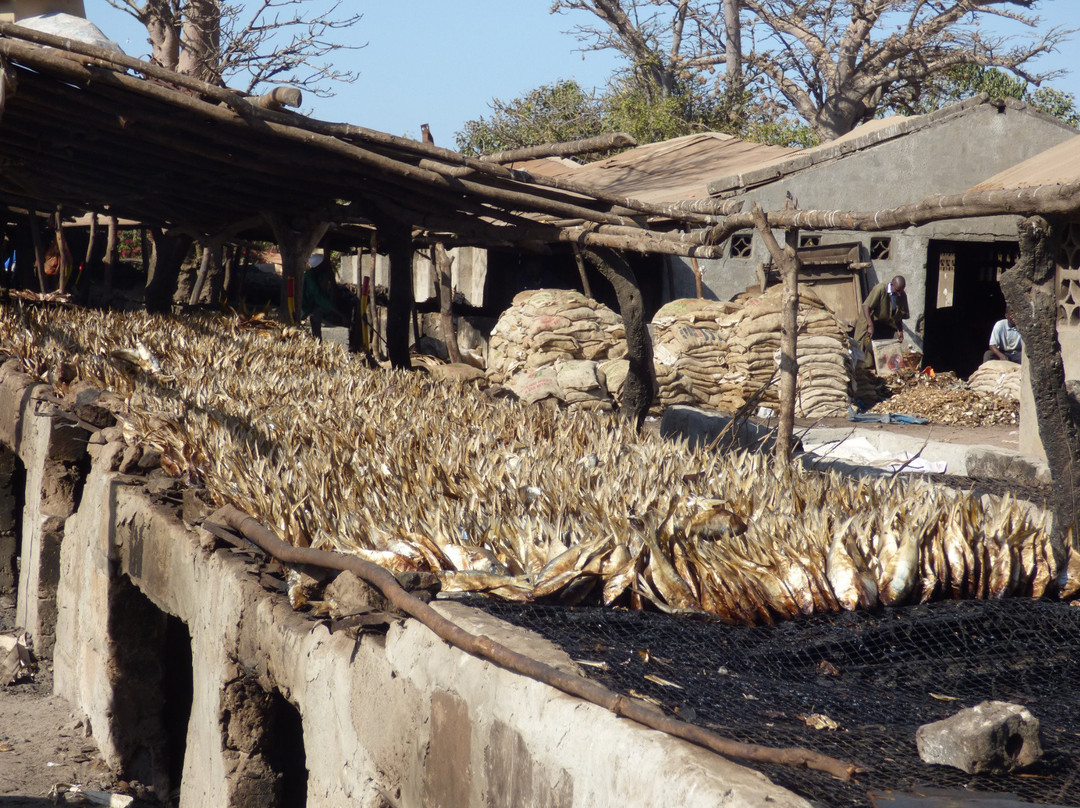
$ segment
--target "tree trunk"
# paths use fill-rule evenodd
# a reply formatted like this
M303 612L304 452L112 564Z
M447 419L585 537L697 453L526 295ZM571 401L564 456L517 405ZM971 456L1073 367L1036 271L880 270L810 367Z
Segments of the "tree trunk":
M1065 371L1057 330L1057 297L1056 280L1060 229L1039 216L1023 220L1019 228L1020 256L1016 264L1002 274L1000 283L1008 307L1023 338L1024 352L1028 359L1039 432L1052 476L1052 503L1054 519L1051 541L1056 561L1064 562L1066 542L1071 531L1075 547L1080 545L1080 425L1073 417L1065 384Z
M450 363L462 363L462 358L458 344L456 324L453 314L453 303L454 293L452 279L452 266L454 259L448 253L442 243L437 243L433 249L433 263L439 279L440 321L442 334Z
M171 12L167 0L155 0L148 3L141 20L146 27L151 47L151 61L169 70L176 70L179 62L180 50L180 34L179 27Z
M166 313L171 310L174 294L176 290L182 264L192 244L192 237L184 235L173 236L156 229L153 237L154 254L145 291L145 306L148 312ZM144 239L144 261L149 251L146 249L148 240Z
M627 262L620 254L613 251L604 251L603 255L587 249L583 254L604 276L614 287L625 329L628 353L629 367L623 390L621 413L640 429L652 403L655 389L655 374L653 360L653 348L644 315L643 299L635 275Z
M219 0L188 0L185 5L181 47L177 71L209 83L220 84L219 67L221 60L221 18L222 10Z
M744 85L742 66L741 27L739 15L740 5L739 0L724 0L726 73L725 78L729 120L734 124L742 123L745 100L743 97Z

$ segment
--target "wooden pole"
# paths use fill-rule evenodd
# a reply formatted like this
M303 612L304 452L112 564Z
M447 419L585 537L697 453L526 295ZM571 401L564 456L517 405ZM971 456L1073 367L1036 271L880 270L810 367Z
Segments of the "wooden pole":
M783 463L790 461L794 443L794 418L798 371L797 347L798 277L797 230L788 230L784 249L778 244L763 210L755 203L753 211L756 226L768 250L780 269L782 280L781 358L780 367L780 411L775 455Z
M93 259L98 233L98 226L99 220L97 211L90 214L90 223L87 247L83 264L84 268L87 272Z
M443 244L437 242L432 250L432 261L439 279L440 299L440 325L450 362L461 363L462 358L458 344L456 324L453 314L453 304L454 292L452 280L452 266L454 259L447 251Z
M201 245L202 253L200 263L195 282L192 286L187 304L192 307L198 303L203 289L212 258L212 249L211 242L203 242Z
M582 285L583 293L588 299L594 299L589 281L587 275L586 267L582 255L581 249L577 244L573 244L572 247L573 254L578 270Z
M582 154L606 151L637 146L637 142L631 135L619 132L606 134L579 140L556 143L550 143L499 152L480 157L482 161L502 164L557 156L566 157Z
M699 300L703 298L703 282L702 273L696 256L690 256L690 260L694 276L695 282L696 296Z
M104 284L106 296L112 294L118 257L117 253L118 231L118 220L116 216L109 216L108 220L104 266Z
M638 699L620 695L586 677L560 670L511 649L487 637L470 633L403 589L392 573L355 555L295 547L284 542L272 531L247 514L228 504L213 515L284 564L295 566L306 565L348 571L379 590L394 607L425 626L441 639L465 652L599 706L643 725L699 745L722 755L764 763L779 764L822 771L846 782L861 770L859 766L801 748L770 748L724 738L711 731L668 716L652 705Z
M41 294L45 294L47 290L47 282L44 269L45 261L45 249L39 222L36 210L30 209L28 213L28 224L32 240L35 256L35 266Z
M390 285L386 316L386 332L387 354L392 366L401 369L411 368L409 341L410 314L414 306L413 261L414 250L412 229L409 225L387 219L377 223L380 240L389 251L389 279Z

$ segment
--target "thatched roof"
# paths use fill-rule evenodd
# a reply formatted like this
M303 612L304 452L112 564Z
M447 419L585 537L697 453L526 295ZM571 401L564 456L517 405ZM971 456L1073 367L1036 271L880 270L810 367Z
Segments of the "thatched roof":
M267 109L236 91L206 84L115 52L7 24L0 24L0 66L4 75L0 109L0 204L21 209L96 211L189 230L198 235L239 234L262 226L268 215L314 217L340 224L386 220L412 225L419 237L485 245L539 245L561 241L665 253L709 255L698 237L681 231L714 225L720 217L699 209L688 211L612 196L564 178L537 177L430 145L360 127L320 121L279 109Z

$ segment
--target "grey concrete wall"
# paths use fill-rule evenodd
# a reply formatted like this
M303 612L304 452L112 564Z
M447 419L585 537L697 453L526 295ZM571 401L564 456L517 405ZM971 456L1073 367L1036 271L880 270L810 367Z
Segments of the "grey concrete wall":
M1019 448L1021 452L1031 455L1045 462L1046 456L1041 438L1039 434L1033 394L1031 390L1029 360L1025 350L1022 362L1022 375L1020 409L1020 423ZM1080 380L1080 327L1059 327L1058 331L1064 363L1066 380Z
M784 209L789 194L806 210L877 210L915 203L931 195L959 193L1006 169L1078 134L1057 120L1012 103L1000 108L992 103L968 103L950 112L944 111L921 123L914 120L900 127L899 136L883 139L876 135L814 150L818 157L796 156L799 169L773 180L767 170L743 178L758 186L726 192L722 196L745 201L746 211L756 201L766 210ZM859 242L868 256L871 236L892 237L892 259L876 262L866 272L867 288L898 273L907 276L911 317L905 326L911 338L925 304L927 244L931 239L986 242L1016 240L1017 217L997 217L946 222L877 234L831 231L822 234L822 244ZM700 262L709 297L725 300L757 283L756 266L769 261L767 250L755 234L753 259L728 258ZM693 277L687 261L668 259L666 287L672 298L693 295Z
M160 726L154 710L152 660L137 661L141 643L151 645L161 621L151 615L129 614L134 591L153 613L180 619L190 637L193 688L187 725L180 804L183 808L272 805L266 760L253 739L266 732L259 706L274 692L296 708L300 717L308 772L306 805L386 807L385 792L398 805L564 808L670 804L689 807L808 808L806 801L770 783L765 777L691 745L618 718L608 712L454 650L413 620L397 620L386 634L353 636L292 611L284 595L268 592L260 583L261 562L218 547L204 530L184 526L176 507L147 493L138 479L116 473L125 446L96 439L88 446L93 462L75 511L64 518L46 515L28 494L27 521L40 533L39 521L48 520L61 539L56 594L55 688L81 710L108 763L117 768L152 765L153 772L140 778L167 787ZM38 486L58 449L54 417L37 415L32 379L0 373L0 443L17 450L27 466L28 486ZM458 604L442 603L439 609L465 626L566 669L575 667L565 654L533 636ZM38 597L45 575L30 572L20 586L20 613ZM44 564L42 553L25 557L25 564Z

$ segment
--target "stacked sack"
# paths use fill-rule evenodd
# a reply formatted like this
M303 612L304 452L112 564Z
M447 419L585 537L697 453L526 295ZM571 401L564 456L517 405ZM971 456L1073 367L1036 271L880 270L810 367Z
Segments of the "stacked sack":
M1021 364L1000 360L990 360L982 364L971 376L968 381L968 388L974 391L987 394L993 394L1019 401L1020 397L1021 375Z
M653 318L654 363L658 387L658 403L664 407L681 404L701 406L723 411L734 411L744 403L742 379L728 368L729 345L740 308L738 304L698 299L678 299L663 306Z
M607 307L573 290L550 289L521 292L513 299L511 307L502 314L491 334L488 351L487 374L491 382L504 385L515 375L571 360L599 361L622 358L625 354L625 335L621 318Z
M546 401L557 406L562 406L572 411L583 410L611 412L613 408L605 383L605 379L596 362L589 360L568 360L532 370L519 372L509 379L507 385L516 396L527 403L534 404Z
M799 365L796 406L796 416L812 418L845 415L849 409L852 366L845 330L832 311L812 292L802 288L799 295L797 356ZM745 377L745 395L750 395L773 382L760 398L762 404L775 407L779 402L779 365L782 315L781 287L775 286L761 296L746 301L734 330L729 353L729 367Z

